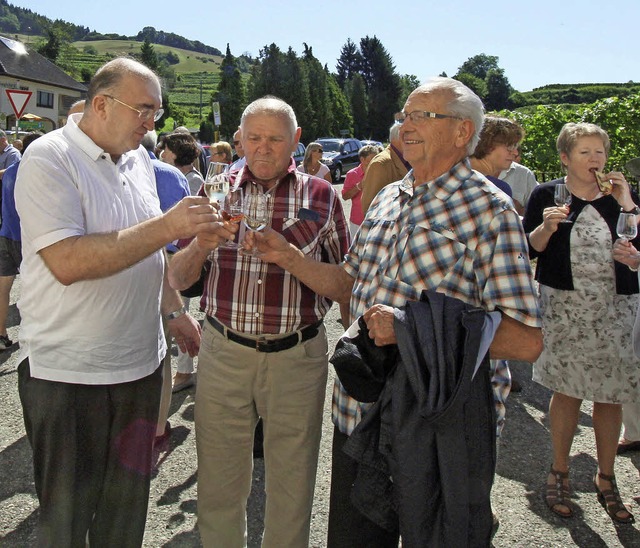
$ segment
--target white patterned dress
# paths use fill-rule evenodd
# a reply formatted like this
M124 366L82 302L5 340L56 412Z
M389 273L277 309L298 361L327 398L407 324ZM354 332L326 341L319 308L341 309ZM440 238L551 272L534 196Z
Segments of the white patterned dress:
M575 220L570 236L571 268L574 290L559 290L540 284L540 304L543 318L544 350L534 367L533 379L547 388L575 398L604 403L626 403L640 401L640 360L633 355L632 332L639 295L616 295L611 233L604 219L591 205L587 205Z

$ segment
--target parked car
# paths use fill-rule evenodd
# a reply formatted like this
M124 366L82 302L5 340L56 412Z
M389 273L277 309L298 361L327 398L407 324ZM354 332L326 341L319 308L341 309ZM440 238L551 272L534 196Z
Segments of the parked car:
M329 167L332 179L334 183L339 183L343 175L349 170L359 165L359 161L358 152L362 145L358 139L350 138L321 138L316 140L323 148L323 156L321 161Z
M362 146L369 145L377 146L381 148L384 148L384 146L380 141L370 140L360 140L360 141L362 144Z
M306 149L305 145L299 142L295 150L292 155L296 163L296 167L302 164L304 157L304 156Z

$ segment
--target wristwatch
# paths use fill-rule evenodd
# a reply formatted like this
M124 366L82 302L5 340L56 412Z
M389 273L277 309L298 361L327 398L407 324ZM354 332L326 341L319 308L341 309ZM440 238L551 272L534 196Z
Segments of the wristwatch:
M186 307L182 306L181 308L166 315L165 314L165 319L168 320L172 320L177 318L187 313Z
M629 214L640 215L640 206L639 208L636 204L634 207L634 208L628 211L625 210L621 208L622 212L625 213Z

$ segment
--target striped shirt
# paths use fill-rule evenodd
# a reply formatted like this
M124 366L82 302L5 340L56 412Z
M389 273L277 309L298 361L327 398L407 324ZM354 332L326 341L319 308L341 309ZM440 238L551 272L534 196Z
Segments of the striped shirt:
M355 279L350 307L354 319L376 303L400 308L409 300L418 300L423 289L433 289L489 311L497 309L528 326L541 327L541 322L532 279L526 240L520 220L508 197L478 173L471 170L469 162L465 159L433 181L414 187L413 171L402 180L387 186L377 195L369 210L343 265L344 270ZM332 415L334 422L343 433L350 434L367 408L347 395L337 379L333 393Z
M277 265L265 262L255 257L243 255L233 248L219 247L210 256L212 267L206 281L201 302L202 310L231 329L253 335L290 333L321 320L330 308L333 301L318 295L292 275ZM266 192L269 197L270 227L284 236L286 240L300 249L308 256L318 261L336 264L340 262L349 248L350 236L339 197L332 185L326 181L296 171L295 163L292 162L285 176L272 188ZM253 176L247 166L237 173L237 185L243 188L245 193L265 193L263 187L253 181Z

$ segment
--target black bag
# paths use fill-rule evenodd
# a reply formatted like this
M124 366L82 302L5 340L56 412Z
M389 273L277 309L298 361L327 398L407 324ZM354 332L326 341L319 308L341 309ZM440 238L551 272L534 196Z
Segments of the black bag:
M180 291L180 292L183 297L190 298L201 296L203 292L204 288L204 284L207 277L209 273L211 263L207 260L203 265L199 279L193 284L189 287L185 289Z

